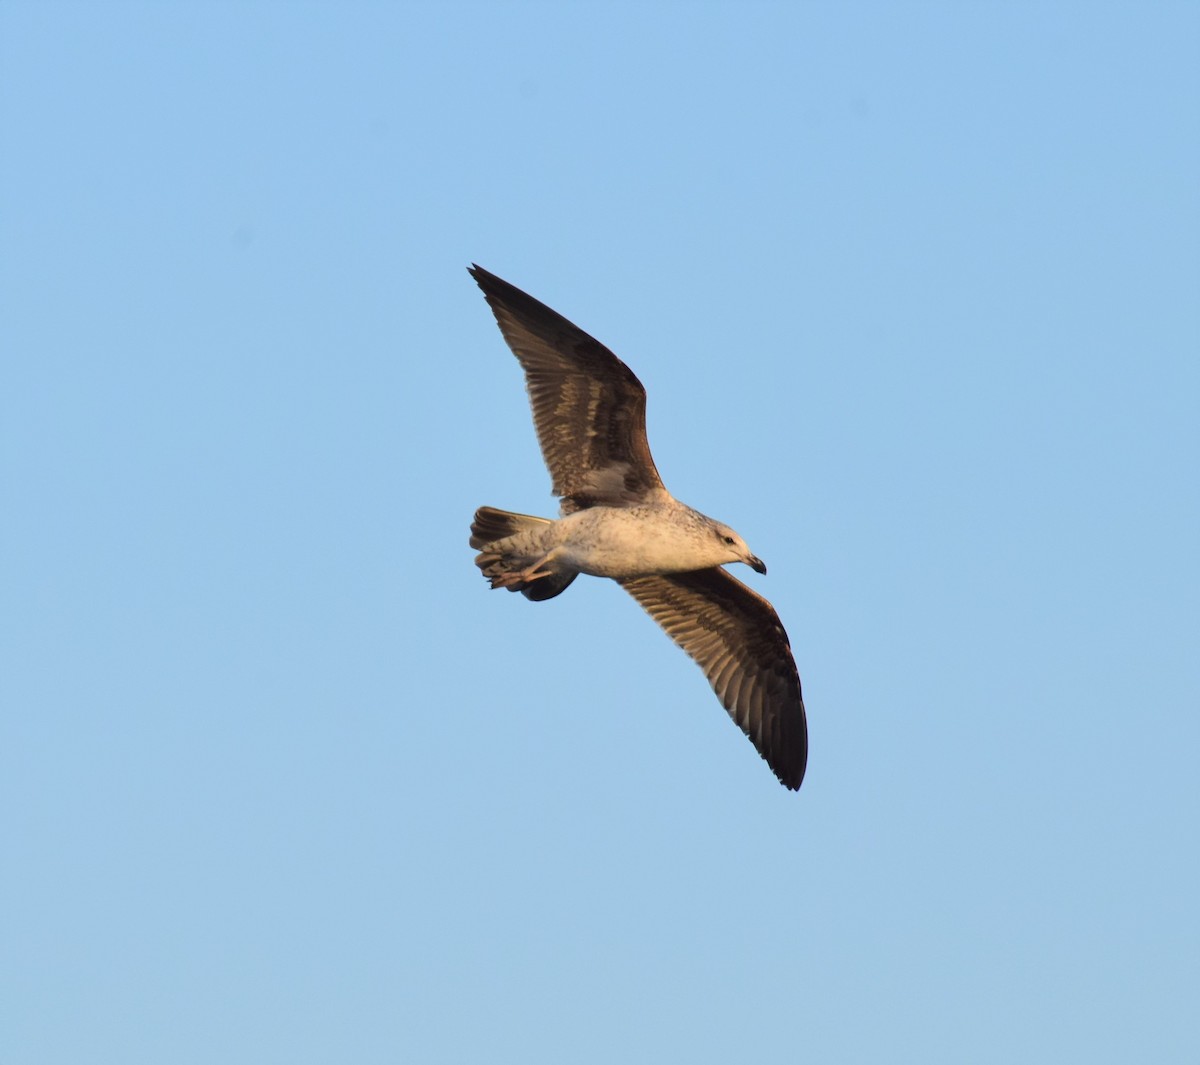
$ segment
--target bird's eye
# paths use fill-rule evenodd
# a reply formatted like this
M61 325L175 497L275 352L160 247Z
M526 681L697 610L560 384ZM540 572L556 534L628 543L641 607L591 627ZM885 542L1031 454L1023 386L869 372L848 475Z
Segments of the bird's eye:
M723 539L725 544L732 546L735 544L734 538L730 536L724 536Z

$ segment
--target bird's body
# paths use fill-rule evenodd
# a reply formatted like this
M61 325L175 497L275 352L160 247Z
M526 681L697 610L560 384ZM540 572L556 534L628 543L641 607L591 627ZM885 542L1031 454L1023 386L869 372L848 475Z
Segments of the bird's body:
M725 563L743 562L763 574L767 569L735 531L674 499L659 479L645 436L645 391L633 373L603 345L527 294L477 266L470 270L493 310L505 338L525 370L538 435L561 505L557 521L482 506L475 515L470 544L479 551L475 562L492 584L540 602L562 593L579 573L614 579L623 586L704 670L724 705L788 788L799 788L807 759L807 730L799 680L786 635L771 604L722 569Z
M567 514L543 526L529 528L516 535L512 544L494 544L493 549L503 548L520 555L541 555L558 569L615 579L688 571L745 559L724 540L737 535L683 504L671 498L627 507L597 506Z

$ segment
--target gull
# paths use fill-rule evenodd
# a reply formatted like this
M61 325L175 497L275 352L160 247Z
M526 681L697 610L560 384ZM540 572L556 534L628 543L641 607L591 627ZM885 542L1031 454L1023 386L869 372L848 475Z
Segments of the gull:
M475 264L468 270L483 292L505 340L524 370L537 436L561 508L557 521L483 506L475 514L469 543L478 553L474 561L494 589L504 588L540 602L561 594L580 573L616 580L702 669L720 701L785 787L799 789L807 761L807 726L800 681L785 630L770 603L724 569L724 564L741 562L763 575L767 568L736 531L676 500L665 488L650 453L645 426L646 392L634 373L604 345L531 296Z

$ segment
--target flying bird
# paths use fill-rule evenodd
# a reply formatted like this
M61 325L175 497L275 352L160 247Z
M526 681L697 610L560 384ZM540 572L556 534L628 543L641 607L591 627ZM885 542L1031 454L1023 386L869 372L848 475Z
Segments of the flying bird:
M475 514L469 543L478 553L474 561L494 589L505 588L538 602L560 595L580 573L613 579L622 586L702 669L721 702L786 788L799 789L807 761L807 726L800 681L785 630L770 603L722 567L740 561L762 575L767 569L737 532L674 499L661 480L646 440L646 392L634 373L606 347L547 306L475 264L469 272L481 288L505 340L524 370L537 436L561 509L557 521L482 506Z

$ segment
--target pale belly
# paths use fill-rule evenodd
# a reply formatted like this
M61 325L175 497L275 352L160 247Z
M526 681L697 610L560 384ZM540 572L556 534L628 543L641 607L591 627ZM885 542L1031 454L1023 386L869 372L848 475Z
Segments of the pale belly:
M556 523L560 537L560 557L585 574L602 577L623 578L701 568L709 563L696 561L696 534L686 521L681 525L679 512L655 506L633 508L592 508L567 516Z

